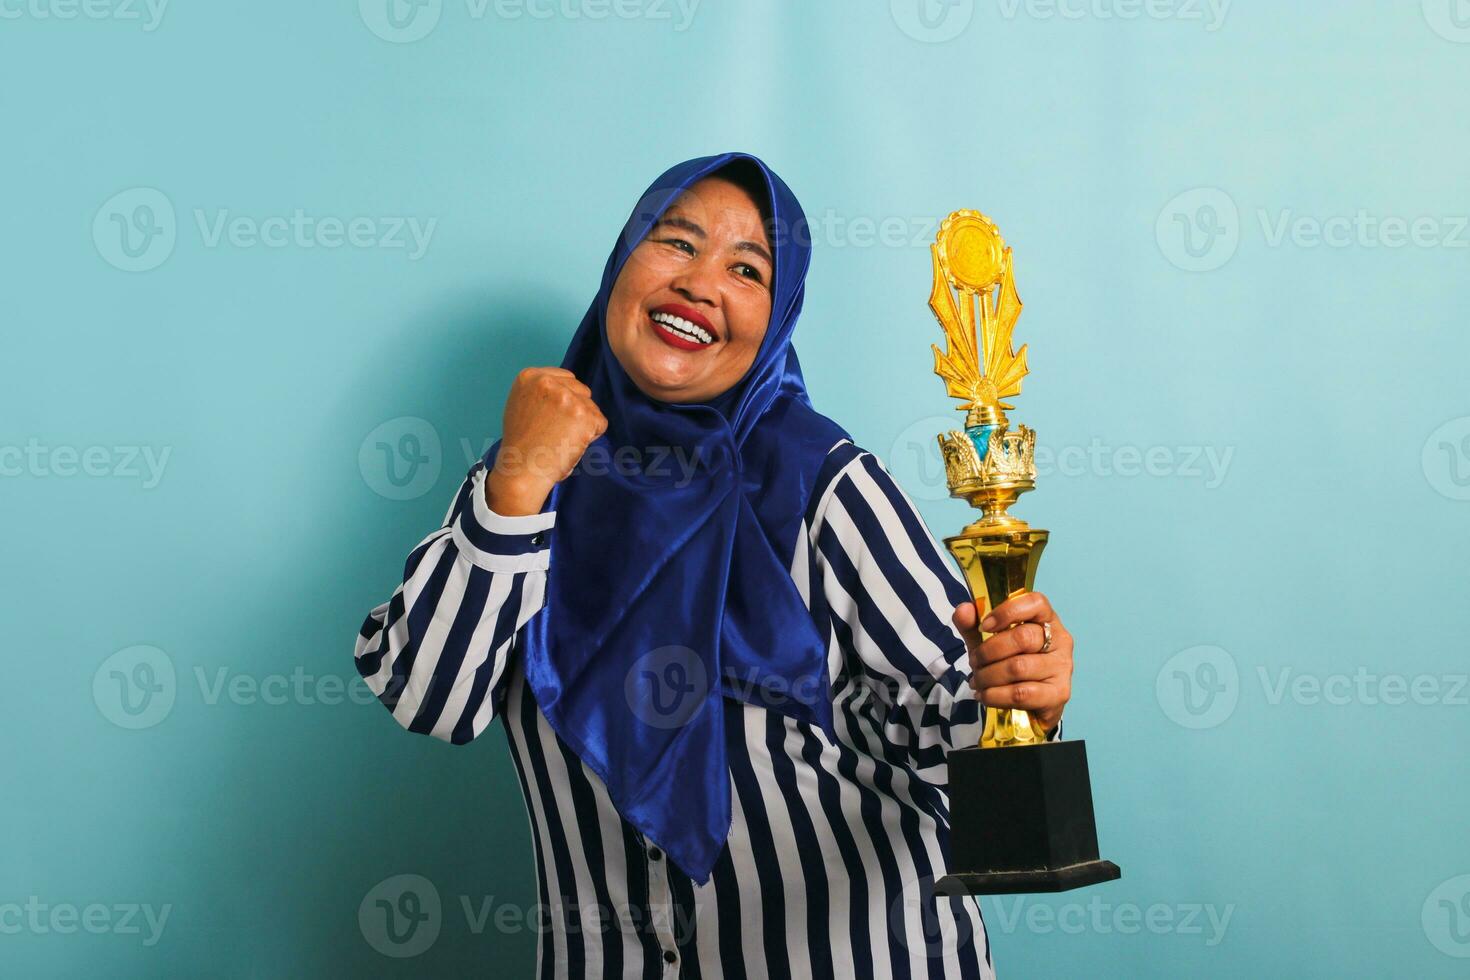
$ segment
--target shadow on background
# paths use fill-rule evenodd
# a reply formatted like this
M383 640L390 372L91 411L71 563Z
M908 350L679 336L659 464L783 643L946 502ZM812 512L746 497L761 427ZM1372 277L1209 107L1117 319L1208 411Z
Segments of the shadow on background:
M326 704L310 679L290 692L290 706L269 713L230 705L227 688L212 723L232 729L230 755L215 760L212 784L191 787L196 810L187 839L169 839L161 863L181 854L230 874L209 884L208 904L221 957L241 957L280 976L469 975L493 967L500 976L531 975L536 958L534 857L524 805L498 718L475 743L457 747L402 730L379 702ZM565 323L568 338L580 314L572 305L469 294L404 326L398 344L381 350L354 386L357 399L324 408L321 464L342 476L299 504L309 533L282 538L275 568L254 570L253 582L270 582L269 592L249 595L216 663L202 665L212 686L220 668L253 674L357 679L351 660L355 633L369 610L392 595L408 552L439 524L468 467L461 439L479 452L499 432L505 394L523 366L559 364L565 345L548 326ZM359 447L334 435L369 432L376 422L404 415L426 418L441 434L442 470L432 488L411 501L390 501L373 492L354 461ZM359 906L378 883L404 873L425 877L439 894L439 934L427 951L399 960L374 951L359 926ZM179 662L180 683L193 683L194 666ZM421 894L420 914L430 914L433 902Z

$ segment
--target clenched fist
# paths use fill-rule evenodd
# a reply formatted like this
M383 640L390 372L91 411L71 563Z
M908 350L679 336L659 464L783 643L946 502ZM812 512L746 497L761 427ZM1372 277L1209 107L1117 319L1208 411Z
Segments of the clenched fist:
M527 367L518 374L507 397L502 430L502 440L493 469L485 481L486 502L493 511L504 516L520 516L538 513L555 485L569 475L592 442L606 432L608 421L592 399L591 390L570 371L559 367Z

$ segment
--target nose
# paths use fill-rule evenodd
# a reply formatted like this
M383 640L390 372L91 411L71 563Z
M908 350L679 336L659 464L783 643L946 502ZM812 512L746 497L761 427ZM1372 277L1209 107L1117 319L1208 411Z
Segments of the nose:
M719 263L711 256L707 254L698 257L683 266L670 284L671 288L692 304L716 305L718 293L717 276Z

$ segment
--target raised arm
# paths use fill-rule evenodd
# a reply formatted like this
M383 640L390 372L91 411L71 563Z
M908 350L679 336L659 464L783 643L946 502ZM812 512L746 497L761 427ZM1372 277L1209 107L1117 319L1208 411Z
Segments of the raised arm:
M402 727L458 744L468 742L485 729L502 703L514 634L542 607L549 559L549 535L555 522L555 512L506 517L490 509L485 496L485 464L477 461L460 488L441 528L428 536L408 555L402 582L389 600L370 611L361 628L354 651L357 670Z
M355 655L358 672L403 727L461 745L484 731L502 702L515 633L543 606L555 510L542 512L556 483L564 479L608 423L573 372L557 367L530 367L519 372L508 395L503 420L503 435L489 473L483 460L471 468L440 529L427 537L408 557L401 584L390 600L371 611L359 632Z

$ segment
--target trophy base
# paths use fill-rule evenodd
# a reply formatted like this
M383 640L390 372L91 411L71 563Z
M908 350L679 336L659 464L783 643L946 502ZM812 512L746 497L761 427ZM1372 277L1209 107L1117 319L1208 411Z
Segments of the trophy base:
M1064 891L1122 877L1117 864L1099 858L1085 747L1083 741L1062 741L1025 746L959 749L949 753L950 837L950 874L936 882L935 891L942 894L1004 894Z
M934 888L935 894L947 896L1060 892L1121 878L1121 871L1115 863L1105 860L1097 860L1063 868L1026 871L979 873L958 873L945 876L937 881Z

